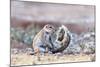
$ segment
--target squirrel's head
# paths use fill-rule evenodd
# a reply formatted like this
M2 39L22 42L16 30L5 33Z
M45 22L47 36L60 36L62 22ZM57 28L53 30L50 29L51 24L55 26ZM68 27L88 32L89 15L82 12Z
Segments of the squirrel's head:
M47 32L50 33L54 33L55 31L55 27L53 25L49 24L45 25L43 29Z

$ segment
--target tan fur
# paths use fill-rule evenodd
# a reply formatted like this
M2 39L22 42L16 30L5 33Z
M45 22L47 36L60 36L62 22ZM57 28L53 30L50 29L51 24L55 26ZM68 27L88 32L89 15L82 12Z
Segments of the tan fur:
M50 42L49 37L51 37L51 36L55 30L55 28L51 25L48 24L44 26L42 30L38 33L37 34L34 38L33 40L33 44L32 44L34 51L34 53L40 53L41 52L40 48L41 49L39 46L39 43L42 47L42 43L44 47L45 46L46 51L44 52L48 52L48 48L52 48L52 44ZM47 35L46 33L47 31Z

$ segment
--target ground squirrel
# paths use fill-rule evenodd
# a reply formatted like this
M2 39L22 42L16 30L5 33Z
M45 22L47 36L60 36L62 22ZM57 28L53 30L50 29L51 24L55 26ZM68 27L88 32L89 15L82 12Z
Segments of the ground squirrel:
M49 24L48 24L44 26L42 30L38 33L37 34L34 38L33 40L33 44L32 44L34 51L34 53L44 53L50 51L52 48L53 50L53 43L51 41L51 37L52 35L55 31L55 29L53 25Z

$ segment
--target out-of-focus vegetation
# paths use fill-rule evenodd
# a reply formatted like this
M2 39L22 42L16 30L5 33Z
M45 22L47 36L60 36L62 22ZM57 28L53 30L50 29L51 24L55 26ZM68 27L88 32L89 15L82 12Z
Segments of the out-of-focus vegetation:
M68 47L69 48L65 48L67 49L63 52L66 53L73 54L78 53L82 53L80 52L85 53L95 53L95 35L94 31L91 32L90 30L90 32L82 33L78 35L78 34L70 32L71 33L69 33L71 38L70 43ZM19 48L23 49L27 49L28 48L33 49L31 48L32 46L32 42L34 38L34 37L36 34L37 33L41 30L41 28L37 26L37 28L34 27L34 25L33 25L29 26L29 27L25 29L19 28L15 28L11 27L11 38L10 36L11 40L11 46L12 50L14 48L20 49Z
M30 46L32 43L32 41L34 37L40 30L40 28L35 26L35 28L33 24L28 27L26 28L28 29L25 29L18 27L17 28L11 27L10 32L11 30L10 39L11 37L11 42L14 40L17 40L15 41L20 42L26 44ZM11 44L12 44L13 43L11 43Z

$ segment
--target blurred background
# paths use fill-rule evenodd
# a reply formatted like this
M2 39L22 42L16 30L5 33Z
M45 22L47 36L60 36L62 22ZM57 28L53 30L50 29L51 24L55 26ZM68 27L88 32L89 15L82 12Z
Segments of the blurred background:
M62 24L66 26L69 29L71 37L71 41L69 47L63 52L68 53L95 53L95 20L95 6L91 5L80 5L62 4L49 3L39 2L29 2L21 1L11 0L11 18L10 27L11 25L10 32L11 49L11 53L18 53L23 52L32 51L31 46L32 48L32 41L35 35L42 29L45 24L52 24L56 27L58 27L62 25Z

